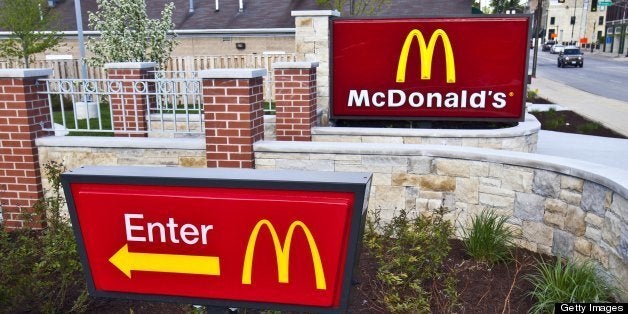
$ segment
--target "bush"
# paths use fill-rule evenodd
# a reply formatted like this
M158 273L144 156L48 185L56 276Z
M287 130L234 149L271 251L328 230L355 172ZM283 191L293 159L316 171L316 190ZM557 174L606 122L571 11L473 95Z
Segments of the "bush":
M472 218L470 231L464 231L464 243L467 253L475 259L491 263L505 262L511 258L511 249L513 241L513 235L510 229L505 225L507 221L507 217L497 215L493 210L484 210L479 215Z
M0 228L0 308L4 311L11 313L16 312L43 312L47 313L77 311L84 311L87 305L87 293L74 237L72 229L60 212L64 204L64 199L60 191L60 175L63 171L63 167L56 163L49 163L44 166L44 173L48 176L52 186L51 196L43 199L35 206L35 214L30 219L41 219L45 226L44 230L18 230L9 233Z
M618 291L616 288L606 283L602 277L597 273L595 266L591 261L587 261L578 263L570 260L563 262L560 258L553 265L544 261L539 261L537 267L538 273L527 277L527 280L533 285L534 289L530 294L537 301L530 311L533 313L544 313L553 311L555 303L563 302L574 303L596 303L609 302L613 300L612 294Z
M409 217L405 210L401 210L398 216L394 217L390 223L383 225L378 212L374 213L373 218L368 220L364 239L366 248L375 258L379 266L377 272L377 279L381 281L381 294L387 310L394 313L403 313L430 312L430 294L425 288L427 282L431 280L441 280L443 287L442 292L447 294L449 311L455 309L457 302L456 281L454 277L444 273L442 268L444 260L451 250L449 238L453 236L453 226L443 218L446 209L442 208L428 217L423 216Z

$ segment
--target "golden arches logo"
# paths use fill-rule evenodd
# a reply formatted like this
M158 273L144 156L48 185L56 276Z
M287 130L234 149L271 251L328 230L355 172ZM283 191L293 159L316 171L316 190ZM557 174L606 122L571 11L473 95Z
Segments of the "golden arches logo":
M314 268L316 284L316 288L320 290L326 290L326 283L321 258L315 240L307 226L302 221L295 221L290 226L283 244L279 240L276 230L270 221L264 219L259 221L254 228L250 235L247 246L245 256L242 275L242 284L251 284L251 279L254 251L260 229L265 225L271 234L275 250L278 270L278 281L281 283L289 283L289 261L292 238L296 227L300 227L307 239L312 257Z
M408 55L410 51L411 45L416 37L418 43L421 61L421 80L428 80L431 78L432 62L436 41L440 38L443 42L446 61L446 79L447 83L455 83L456 79L453 51L449 38L443 29L437 29L431 36L429 42L427 45L423 35L420 30L414 29L407 35L400 54L396 75L396 82L401 83L405 82Z

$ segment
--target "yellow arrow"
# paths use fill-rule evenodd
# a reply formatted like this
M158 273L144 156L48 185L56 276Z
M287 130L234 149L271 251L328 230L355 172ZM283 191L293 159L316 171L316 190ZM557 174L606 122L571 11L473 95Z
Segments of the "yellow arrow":
M213 275L220 276L219 258L210 256L175 255L171 254L137 253L128 251L128 245L126 244L108 260L128 277L131 278L131 271L143 271L190 274L207 275Z

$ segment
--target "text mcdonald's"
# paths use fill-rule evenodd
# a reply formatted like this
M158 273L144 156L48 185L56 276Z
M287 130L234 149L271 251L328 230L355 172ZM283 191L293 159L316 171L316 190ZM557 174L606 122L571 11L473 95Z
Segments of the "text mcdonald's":
M371 175L364 173L320 173L316 172L130 167L85 167L63 174L62 180L90 294L103 297L129 298L235 307L246 307L301 311L342 312L348 305L352 271L359 250L358 245L365 218Z
M524 116L529 48L529 16L497 17L474 17L379 19L332 19L331 74L331 119L374 119L512 121L522 121Z

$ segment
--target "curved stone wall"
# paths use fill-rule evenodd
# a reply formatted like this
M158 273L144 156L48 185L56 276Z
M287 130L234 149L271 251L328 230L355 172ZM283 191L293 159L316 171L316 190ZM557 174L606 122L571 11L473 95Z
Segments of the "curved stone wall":
M493 208L500 214L508 216L510 225L515 232L517 245L533 251L572 258L589 258L601 265L628 293L628 172L591 163L562 158L525 153L466 147L424 145L308 142L304 143L260 142L255 145L257 169L293 169L327 171L371 171L374 175L368 209L381 209L383 218L390 218L401 208L418 213L435 209L442 205L452 210L447 216L459 226L466 226L472 216L487 208Z
M364 128L342 127L315 127L312 131L312 140L318 142L352 142L375 143L422 144L461 146L477 147L526 152L536 152L538 133L540 129L540 124L534 116L527 114L525 120L514 127L501 129L467 130L461 132L457 129L411 129L389 128Z

